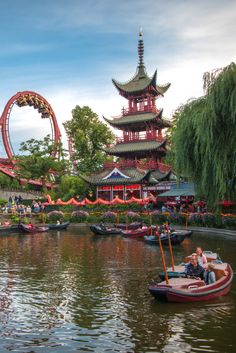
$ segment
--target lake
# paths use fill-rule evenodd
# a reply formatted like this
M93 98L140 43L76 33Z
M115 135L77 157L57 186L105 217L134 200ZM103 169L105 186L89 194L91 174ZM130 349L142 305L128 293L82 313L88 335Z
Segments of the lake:
M71 226L67 231L32 234L0 235L0 338L0 352L34 353L113 352L129 353L150 352L173 353L182 352L217 352L226 353L235 351L236 341L236 317L235 310L236 288L234 279L230 294L217 300L204 303L184 304L160 303L150 295L147 288L150 282L158 278L158 273L162 268L160 253L158 247L145 244L142 240L128 239L117 236L93 236L88 228ZM198 245L205 249L218 252L224 261L229 262L235 272L236 262L236 240L227 240L223 237L194 233L191 238L186 239L180 246L174 248L175 264L181 262L183 257L193 252ZM165 249L166 261L170 264L168 249Z

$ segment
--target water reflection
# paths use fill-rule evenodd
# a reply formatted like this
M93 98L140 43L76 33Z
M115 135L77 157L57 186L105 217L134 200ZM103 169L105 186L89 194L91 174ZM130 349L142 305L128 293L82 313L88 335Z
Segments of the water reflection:
M119 236L98 238L91 235L87 229L72 230L65 232L58 232L33 235L20 235L0 237L0 315L1 331L0 352L89 352L200 352L233 352L235 321L235 285L230 295L214 302L187 304L160 304L149 295L147 287L152 278L156 278L161 267L160 253L157 247L148 246L141 241L125 239ZM202 236L189 239L174 250L176 262L181 261L183 256L192 252L199 243L206 249L221 249L221 255L234 266L235 244ZM167 261L171 262L167 251L165 250Z

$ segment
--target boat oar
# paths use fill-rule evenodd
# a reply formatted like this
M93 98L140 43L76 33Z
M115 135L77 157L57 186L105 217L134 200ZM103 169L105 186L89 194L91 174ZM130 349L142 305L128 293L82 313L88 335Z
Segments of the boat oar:
M165 274L165 278L166 284L169 284L168 275L167 271L166 266L164 255L163 249L162 245L161 238L160 234L158 233L157 237L158 236L160 250L162 259L163 269Z
M170 252L171 258L172 268L173 272L175 270L174 265L174 259L173 254L171 241L170 236L170 231L167 223L167 229L168 241Z
M150 235L152 235L152 213L153 212L149 213L149 217L150 229Z
M118 210L117 215L116 223L119 224L119 221L120 215Z
M187 229L188 226L188 214L186 214L186 222L185 225Z
M126 232L128 229L128 216L126 212Z

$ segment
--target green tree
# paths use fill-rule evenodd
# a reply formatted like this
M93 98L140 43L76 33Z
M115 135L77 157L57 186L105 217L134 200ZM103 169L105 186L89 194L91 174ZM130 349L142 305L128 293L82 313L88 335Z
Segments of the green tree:
M176 112L176 127L172 132L172 146L175 156L175 169L179 175L183 174L195 181L199 193L205 196L209 204L216 207L219 200L226 198L234 200L236 197L236 151L235 147L236 125L236 65L233 63L223 69L217 70L213 72L204 74L204 86L206 93L203 97L193 100L178 108Z
M55 145L48 134L43 140L39 140L31 139L23 143L22 141L20 151L27 153L24 155L19 155L14 157L15 163L16 163L15 172L19 178L24 179L41 179L43 188L45 189L48 182L58 182L61 176L65 174L68 169L68 162L65 158L66 156L62 147L61 143Z
M87 183L77 176L62 176L62 177L58 186L54 191L54 198L60 198L66 201L73 197L79 197L83 199L87 196L89 190L89 186Z
M106 124L100 121L96 113L95 113L87 106L82 107L76 106L72 111L72 119L64 123L64 126L67 134L73 143L74 151L72 158L75 162L76 161L79 172L86 173L90 173L95 171L99 169L104 162L108 158L103 150L106 145L112 143L114 140L114 135L110 129L108 128Z

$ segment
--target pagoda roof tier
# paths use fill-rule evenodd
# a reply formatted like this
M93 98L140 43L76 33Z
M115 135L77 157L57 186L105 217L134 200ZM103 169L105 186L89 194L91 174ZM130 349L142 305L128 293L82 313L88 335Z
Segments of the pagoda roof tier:
M141 30L139 33L138 50L138 54L139 60L137 70L133 78L125 83L118 82L117 80L113 79L112 80L113 83L118 90L120 94L126 98L129 98L130 95L140 96L143 92L148 93L154 96L164 95L164 94L168 89L170 87L170 83L163 85L157 85L156 83L157 73L157 69L151 77L149 77L146 71L143 58L144 52L143 35Z
M134 77L129 81L125 83L118 82L117 80L113 79L112 80L113 83L120 93L120 94L126 98L130 95L135 94L140 94L141 92L148 91L154 96L165 95L163 94L167 91L171 84L170 83L163 85L156 85L157 69L151 77L148 76L144 65L140 65L142 66L138 66L137 71Z
M162 172L159 170L154 171L150 169L146 170L142 170L138 168L131 168L125 169L119 168L115 168L111 169L106 169L99 173L88 175L80 175L80 177L88 183L96 186L103 185L128 185L140 183L157 184L161 181L165 180L169 180L171 174L171 170L164 172Z
M104 170L100 173L97 173L89 175L80 175L80 177L88 183L91 184L99 186L100 185L124 185L135 184L143 182L144 180L148 180L148 178L151 172L151 170L142 170L134 168L131 168L123 170L121 169L115 168L113 169L108 169Z
M140 141L138 142L120 143L104 149L105 152L110 155L119 156L125 155L127 154L140 155L144 154L147 155L147 152L152 151L161 151L162 146L164 149L165 147L166 140L158 141L153 140L155 141Z
M156 171L152 171L149 176L148 180L149 184L157 184L157 183L166 179L170 179L169 178L172 173L172 171L171 170L164 172L159 171L161 170L154 170Z
M147 130L146 129L147 123L152 123L152 127L157 128L155 129L162 128L167 128L171 126L171 122L167 120L162 118L162 110L158 111L160 112L154 113L139 113L126 115L112 119L108 119L104 117L103 116L104 120L114 127L124 131L137 131L135 132Z

